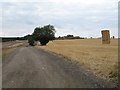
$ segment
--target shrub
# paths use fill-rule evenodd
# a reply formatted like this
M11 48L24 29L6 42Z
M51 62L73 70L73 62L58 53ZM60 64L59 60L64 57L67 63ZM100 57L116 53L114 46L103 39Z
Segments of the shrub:
M29 45L34 46L34 40L32 36L29 36L28 41Z

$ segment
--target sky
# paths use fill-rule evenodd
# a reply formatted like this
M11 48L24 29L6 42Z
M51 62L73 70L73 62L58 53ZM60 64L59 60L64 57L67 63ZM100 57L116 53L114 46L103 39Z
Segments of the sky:
M20 36L20 37L28 34L32 34L32 31L33 33L35 27L41 27L50 24L54 26L56 30L56 34L55 35L56 37L61 36L65 36L69 34L71 34L75 36L86 37L101 37L101 30L110 30L110 35L113 36L118 37L118 1L120 0L25 0L27 1L21 0L3 0L5 1L0 1L0 36L11 36L9 37L16 36Z

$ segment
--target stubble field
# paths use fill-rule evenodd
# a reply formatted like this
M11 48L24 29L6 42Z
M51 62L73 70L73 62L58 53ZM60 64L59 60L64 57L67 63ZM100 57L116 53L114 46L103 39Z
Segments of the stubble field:
M96 75L104 78L108 78L113 75L113 78L115 74L116 75L118 68L118 39L111 39L111 44L106 45L108 44L103 45L101 39L76 39L72 40L54 40L53 42L51 41L45 46L35 46L41 48L48 51L55 53L66 58L68 59L66 60L70 60L79 64L96 74ZM113 79L118 79L116 78L115 78Z

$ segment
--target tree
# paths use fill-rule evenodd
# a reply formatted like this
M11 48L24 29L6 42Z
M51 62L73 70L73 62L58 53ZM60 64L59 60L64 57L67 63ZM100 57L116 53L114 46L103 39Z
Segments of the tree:
M25 38L23 39L28 40L28 38L32 35L29 34L23 37Z
M41 45L46 45L49 41L50 40L54 40L55 38L55 30L54 26L50 25L46 25L46 26L39 28L41 27L37 27L34 29L33 36L35 40L36 41L40 41Z
M34 46L34 39L32 35L31 34L28 38L28 41L29 45Z

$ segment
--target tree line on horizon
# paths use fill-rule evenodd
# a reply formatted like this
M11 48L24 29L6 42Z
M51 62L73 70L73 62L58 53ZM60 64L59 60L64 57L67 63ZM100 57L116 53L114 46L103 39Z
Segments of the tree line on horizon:
M10 41L21 40L28 40L29 45L34 46L34 42L37 41L38 41L42 44L40 45L46 45L50 40L61 39L86 39L83 37L76 36L69 34L65 36L63 36L55 37L55 33L56 31L54 27L55 26L53 26L49 24L50 25L48 25L41 27L37 27L35 28L33 33L30 35L31 34L26 35L23 37L0 37L3 43L4 42Z

